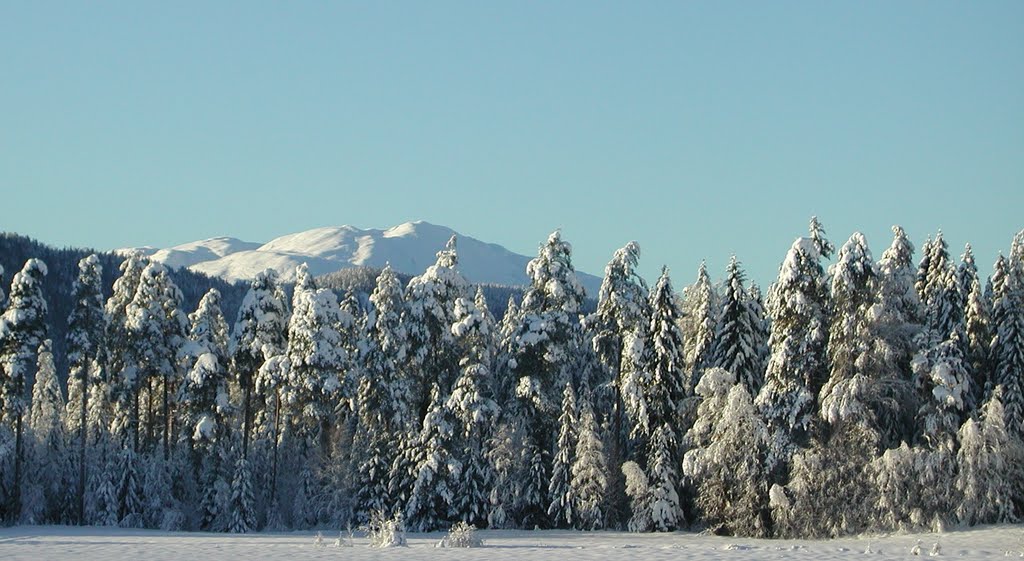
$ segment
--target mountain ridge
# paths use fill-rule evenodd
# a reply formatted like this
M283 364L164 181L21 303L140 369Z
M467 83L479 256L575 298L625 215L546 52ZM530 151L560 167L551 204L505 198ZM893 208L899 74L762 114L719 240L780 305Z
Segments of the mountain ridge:
M194 241L168 248L123 248L117 252L141 251L154 260L173 268L185 268L232 282L249 280L263 269L275 268L284 281L293 280L295 266L305 262L311 273L317 276L352 267L366 266L380 268L389 264L397 271L412 275L418 275L435 262L436 254L452 235L456 236L460 271L469 282L521 286L529 285L525 267L531 257L515 253L498 244L486 242L461 234L450 228L419 220L388 227L363 229L349 225L321 227L280 236L265 243L243 241L237 238L223 236ZM602 279L588 273L576 271L589 297L596 297Z

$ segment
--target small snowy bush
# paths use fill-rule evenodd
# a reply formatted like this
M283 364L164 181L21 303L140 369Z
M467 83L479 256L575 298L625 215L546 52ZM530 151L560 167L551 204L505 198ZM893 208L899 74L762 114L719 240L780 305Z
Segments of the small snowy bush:
M400 514L396 514L393 518L388 519L382 512L376 512L371 515L370 521L365 527L370 542L370 546L379 548L396 547L402 547L407 546L404 523Z
M454 524L448 534L438 543L436 547L445 548L465 548L482 547L483 543L481 539L476 536L476 527L463 522L459 522Z

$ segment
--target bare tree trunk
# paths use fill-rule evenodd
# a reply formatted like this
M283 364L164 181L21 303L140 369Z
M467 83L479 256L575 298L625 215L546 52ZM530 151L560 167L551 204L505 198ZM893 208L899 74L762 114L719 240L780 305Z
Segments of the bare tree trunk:
M78 496L78 521L79 525L85 525L85 496L86 470L86 451L88 431L86 426L88 398L89 394L88 388L89 366L86 366L81 378L80 390L82 394L79 415L80 426L79 431L79 477L77 494Z
M275 408L274 431L274 443L272 459L272 474L271 485L272 483L271 496L273 500L277 495L278 467L279 443L280 437L280 390L275 388Z
M23 428L23 414L18 411L15 422L16 432L15 457L14 486L13 491L13 503L12 522L17 523L21 515L22 507L22 466L24 457Z
M148 377L147 406L146 429L146 444L147 450L153 446L154 440L154 426L153 377Z
M251 429L251 388L247 385L244 389L243 422L242 432L243 430L243 437L242 454L243 458L248 459L248 447Z
M170 440L171 422L169 396L169 377L165 376L163 379L163 423L164 457L165 461L169 460L170 450Z

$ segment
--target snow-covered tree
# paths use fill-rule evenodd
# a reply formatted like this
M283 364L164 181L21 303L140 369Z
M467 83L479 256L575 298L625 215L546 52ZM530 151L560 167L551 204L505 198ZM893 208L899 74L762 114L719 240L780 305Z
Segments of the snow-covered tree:
M405 304L403 291L399 279L389 264L381 272L377 279L376 286L369 299L372 307L367 326L369 345L365 366L367 375L381 385L387 396L381 404L389 425L400 434L409 431L417 419L415 409L415 386L411 371L407 366L409 355L408 339L405 325L401 322Z
M573 367L578 364L572 355L581 347L582 337L578 318L584 295L571 261L571 246L561 238L560 232L556 231L549 236L547 243L540 248L538 257L528 262L527 271L532 283L524 295L521 310L521 322L516 333L509 365L518 380L515 390L515 398L509 408L509 416L524 440L514 483L517 500L516 510L521 522L529 525L547 523L543 520L547 509L551 451L553 447L560 391L567 383L575 383Z
M717 333L714 338L714 345L711 351L709 365L726 369L735 374L738 380L746 386L751 395L756 395L762 385L764 373L762 330L764 320L758 308L759 304L756 300L751 299L743 285L744 275L734 255L728 265L725 291L721 305Z
M716 401L721 400L721 392L729 383L724 406L710 428L705 445L692 447L684 456L683 471L696 487L696 504L704 523L717 532L755 537L767 535L769 528L766 511L767 501L767 476L764 465L768 436L765 426L755 412L750 396L743 384L735 383L732 374L721 369L713 368L706 371L697 388L698 394ZM694 430L702 432L707 429L695 425ZM691 441L703 440L691 434Z
M59 522L61 508L66 495L63 485L66 481L65 473L68 468L65 446L65 433L62 415L64 407L64 399L56 374L50 340L44 340L38 351L38 366L32 391L32 399L29 423L33 449L28 455L27 487L34 487L34 493L26 493L36 499L34 504L27 499L22 506L21 520L30 523Z
M341 313L337 298L331 290L315 288L305 263L296 270L297 281L292 301L292 312L288 327L288 339L286 353L290 362L287 382L284 387L285 413L290 430L298 440L299 450L308 461L316 445L320 442L322 451L326 451L334 408L332 404L340 387L343 364L347 357L338 328L341 323Z
M228 531L235 533L247 533L256 529L256 517L254 503L253 480L248 461L245 457L240 456L236 461L231 486L231 494L228 509L230 520Z
M201 529L211 530L223 516L231 475L223 460L228 451L228 425L232 411L228 393L227 346L227 327L220 308L220 293L212 288L201 300L196 311L189 316L191 327L187 349L191 366L179 389L178 401L181 405L182 437L188 441L192 450L191 472L196 474L201 496Z
M455 235L447 243L445 248L437 253L437 260L420 275L410 280L406 290L406 305L403 321L409 341L410 359L414 367L414 371L419 373L418 387L413 393L417 401L415 409L417 424L423 419L429 405L429 390L435 382L445 395L450 391L458 371L458 354L451 328L455 321L455 303L459 298L468 297L468 284L457 269L458 261Z
M574 508L574 524L578 529L593 530L604 527L604 519L602 507L607 489L608 471L602 443L598 434L599 428L587 396L581 400L578 423L578 439L575 452L575 459L572 465L572 477L570 483L570 491Z
M91 387L97 380L104 340L105 316L102 289L102 268L96 255L92 254L78 261L78 275L71 288L72 310L69 316L66 337L69 370L68 383L68 398L65 424L70 438L69 447L76 449L76 519L79 524L85 524L85 492L91 466L87 460L88 432L87 420Z
M878 271L876 297L870 313L870 350L865 367L873 372L888 399L874 409L883 447L894 447L912 436L912 421L917 409L911 383L910 359L916 350L915 337L920 330L923 313L917 293L914 287L913 247L901 226L892 226L894 236L890 246L883 254L877 265Z
M679 471L678 444L670 423L666 422L656 428L650 442L650 448L647 462L649 477L649 508L653 528L658 531L674 531L684 523L684 519L677 490L679 486Z
M419 441L422 455L421 459L416 467L414 484L406 510L406 520L410 527L420 531L432 531L449 526L449 515L456 492L453 486L458 483L462 470L462 465L453 455L453 443L455 436L454 418L440 393L440 389L435 385L431 391L431 406L424 421Z
M571 491L572 469L574 461L576 444L578 440L578 415L575 392L570 384L566 384L563 394L561 413L559 419L559 429L548 490L550 502L547 513L552 525L556 527L571 527L574 522L574 508Z
M705 367L719 364L713 364L717 343L719 313L721 309L717 296L706 269L705 263L701 262L696 282L684 290L686 303L686 317L685 322L689 327L686 340L685 361L689 368L687 386L691 388L696 385ZM736 262L734 256L731 264Z
M798 238L791 247L780 269L778 280L771 288L767 305L772 319L769 344L771 352L763 385L756 399L757 408L767 424L772 440L770 462L773 466L784 464L791 443L804 443L813 417L817 395L827 376L825 349L828 334L827 305L827 292L820 262L819 243L811 238Z
M480 527L487 522L489 511L489 494L496 482L496 474L487 457L487 447L493 422L499 415L498 406L489 394L492 356L491 344L494 325L482 293L479 289L473 302L464 298L456 301L456 322L451 328L463 355L460 361L461 372L446 403L446 408L452 411L456 424L453 454L462 467L459 480L452 485L454 492L450 514L452 519Z
M248 446L252 433L256 410L261 409L269 396L257 395L254 403L255 382L258 372L269 358L283 354L285 350L289 309L284 293L277 281L277 273L270 268L256 275L240 307L230 343L230 353L232 357L232 365L238 384L242 390L242 455L248 457Z
M598 358L609 372L612 383L617 384L626 358L624 338L647 316L648 289L645 282L635 270L640 256L640 246L635 242L631 242L622 248L616 251L611 261L606 265L605 273L598 296L598 306L596 311L586 318L586 325L591 337L591 341Z
M993 384L1003 386L1003 402L1006 428L1020 438L1024 433L1024 261L1012 253L1003 273L993 292L994 299L992 316L995 333L991 346L991 354L994 367Z
M122 527L143 527L143 512L145 507L143 503L142 470L138 456L131 447L127 446L122 449L117 467L119 478L117 486L118 524Z
M961 498L956 507L956 516L962 524L972 525L986 523L1012 522L1016 520L1014 504L1020 493L1020 481L1011 468L1023 460L1020 442L1009 434L1004 424L1003 407L999 399L1001 387L986 404L980 422L970 417L959 429L959 450L957 454L958 471L952 487Z
M830 268L831 286L832 320L829 329L828 356L831 373L820 394L821 417L835 429L842 430L839 425L850 422L862 424L872 431L874 426L873 411L867 406L870 399L864 392L870 391L868 379L873 373L864 371L864 358L870 349L872 335L869 330L870 311L874 303L877 272L864 236L857 231L840 249L836 263Z
M139 451L137 439L141 434L140 417L145 421L145 437L146 449L155 449L158 440L163 443L164 460L169 458L171 443L171 402L181 375L178 361L179 353L187 341L188 318L180 309L183 298L182 293L170 278L165 266L151 262L142 272L135 295L126 308L126 324L133 347L132 353L137 371L136 376L126 376L124 382L134 401L131 422L133 433L133 445ZM145 411L141 410L140 398L145 395L146 400ZM159 399L160 412L156 409Z
M42 289L42 281L47 272L46 264L37 259L29 259L20 272L15 275L12 281L8 308L0 317L0 409L2 424L14 434L14 464L8 515L13 519L19 516L22 509L21 491L24 484L25 457L27 450L25 432L25 415L29 412L30 402L28 383L32 378L37 367L37 354L40 345L46 337L47 329L46 318L47 306Z
M682 313L679 308L667 269L664 268L651 294L650 311L648 375L644 381L644 390L648 422L652 431L663 425L676 426L681 420L683 401L693 393L687 381L683 354L684 348L683 334L679 325Z
M649 485L649 480L643 470L635 461L625 461L621 469L625 479L625 492L630 498L631 516L627 524L627 529L631 532L649 532L653 526L652 513L652 496Z
M917 424L919 441L934 449L940 448L952 450L958 429L967 412L970 389L970 379L965 367L960 333L954 331L950 337L937 345L923 350L916 355L912 364L922 404L918 412Z

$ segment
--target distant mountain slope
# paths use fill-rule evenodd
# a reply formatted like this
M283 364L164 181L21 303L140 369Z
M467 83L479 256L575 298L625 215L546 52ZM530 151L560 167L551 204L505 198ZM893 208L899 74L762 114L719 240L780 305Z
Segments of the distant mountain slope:
M177 268L183 267L232 282L251 279L259 272L268 268L276 269L285 281L293 280L295 266L305 262L313 275L323 275L347 268L363 266L380 268L389 263L396 271L410 275L417 275L434 263L436 254L453 234L458 236L459 269L469 282L521 286L530 283L525 271L530 257L514 253L501 246L461 235L446 227L418 221L405 223L388 229L361 229L349 226L319 228L280 237L262 245L233 238L223 237L189 243L167 249L139 248L156 260ZM596 297L601 278L579 272L580 280L590 297Z

